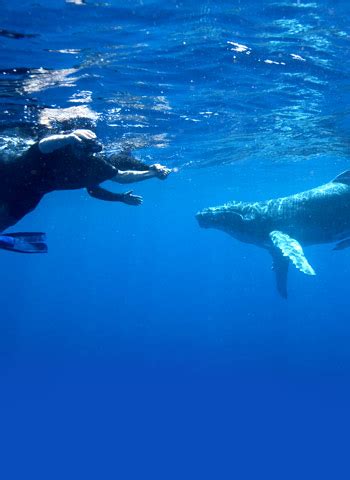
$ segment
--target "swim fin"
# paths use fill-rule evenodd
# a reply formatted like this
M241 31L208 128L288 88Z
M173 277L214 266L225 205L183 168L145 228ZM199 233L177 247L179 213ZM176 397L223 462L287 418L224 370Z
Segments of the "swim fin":
M48 250L46 242L46 234L39 232L20 232L16 233L4 234L0 235L0 249L23 253L47 253Z

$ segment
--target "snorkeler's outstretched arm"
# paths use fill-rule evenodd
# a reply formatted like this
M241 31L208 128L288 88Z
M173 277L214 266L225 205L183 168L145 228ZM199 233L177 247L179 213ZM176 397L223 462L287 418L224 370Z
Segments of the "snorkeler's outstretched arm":
M60 149L64 148L69 145L74 146L80 147L91 144L96 142L96 137L95 133L90 130L83 129L79 129L67 134L61 134L53 135L46 137L39 141L38 146L41 153L48 154Z
M118 173L111 180L115 182L125 184L137 182L146 180L152 178L158 178L164 180L170 174L172 170L165 167L159 164L155 164L150 166L147 166L148 170L119 170L118 168Z
M88 194L94 198L105 201L120 202L130 205L136 206L142 204L142 197L137 195L133 195L131 190L125 193L117 193L111 192L97 185L92 187L87 188Z

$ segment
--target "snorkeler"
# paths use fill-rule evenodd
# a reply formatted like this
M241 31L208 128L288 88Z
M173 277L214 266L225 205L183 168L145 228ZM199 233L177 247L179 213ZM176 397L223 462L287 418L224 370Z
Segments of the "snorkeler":
M141 205L142 197L135 195L130 191L123 193L117 193L111 192L101 187L100 183L109 180L126 184L153 178L165 179L172 171L160 164L148 165L134 158L129 151L125 150L118 154L106 155L102 150L102 145L97 141L96 136L91 130L79 129L66 134L53 135L46 137L32 145L27 151L18 158L8 161L0 161L0 232L15 224L28 213L35 209L45 194L58 190L68 190L85 188L92 197L103 200L121 202L131 205ZM44 234L37 233L0 234L0 248L27 253L41 253L46 251Z

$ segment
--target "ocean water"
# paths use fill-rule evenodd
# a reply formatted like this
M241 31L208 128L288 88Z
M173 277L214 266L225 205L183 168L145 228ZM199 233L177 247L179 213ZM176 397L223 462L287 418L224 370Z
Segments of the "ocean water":
M288 301L281 299L276 292L269 254L254 246L241 243L218 231L200 229L194 217L197 210L235 200L258 200L290 194L325 183L349 167L350 4L345 0L294 1L246 0L192 2L125 0L67 2L63 0L0 2L0 149L4 154L59 128L54 120L61 116L89 120L100 139L111 151L124 142L134 142L138 157L150 163L161 163L177 169L165 182L153 180L133 185L134 192L145 197L141 207L95 201L84 191L55 192L45 197L37 208L13 228L18 231L47 231L50 254L32 257L1 251L0 392L0 475L4 480L21 479L288 479L349 479L350 326L349 317L350 251L333 252L331 244L304 249L318 276L308 278L290 267ZM116 191L124 191L123 185L108 185Z

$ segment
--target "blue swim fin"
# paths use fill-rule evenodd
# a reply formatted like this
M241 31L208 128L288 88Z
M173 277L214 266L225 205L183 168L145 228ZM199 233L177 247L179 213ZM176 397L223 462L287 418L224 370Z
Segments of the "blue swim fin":
M0 249L23 253L47 253L48 250L46 242L46 234L39 232L17 232L19 233L4 234L0 235Z

